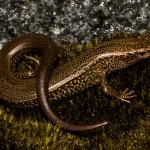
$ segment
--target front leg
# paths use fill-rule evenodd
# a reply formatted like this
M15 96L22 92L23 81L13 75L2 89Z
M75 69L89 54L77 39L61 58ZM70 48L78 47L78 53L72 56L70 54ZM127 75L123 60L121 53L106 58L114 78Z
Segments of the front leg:
M131 99L137 95L134 95L134 91L131 90L130 92L127 88L122 92L119 92L110 87L110 85L109 85L107 80L106 79L106 75L104 75L106 74L102 75L101 82L102 89L105 94L115 98L122 101L129 103L130 103L130 100L128 99Z

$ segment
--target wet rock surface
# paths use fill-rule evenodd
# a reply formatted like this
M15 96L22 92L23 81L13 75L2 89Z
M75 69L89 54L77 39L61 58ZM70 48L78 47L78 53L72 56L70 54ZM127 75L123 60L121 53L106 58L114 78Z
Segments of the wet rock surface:
M150 29L150 1L148 0L138 1L140 0L129 0L125 1L121 0L86 0L82 1L74 0L68 1L70 0L61 1L63 0L38 0L40 1L32 0L1 0L0 5L0 46L9 39L22 34L30 32L35 32L47 34L54 38L58 42L65 40L69 41L73 43L81 43L87 42L96 36L100 37L107 36L111 36L118 32L142 33Z

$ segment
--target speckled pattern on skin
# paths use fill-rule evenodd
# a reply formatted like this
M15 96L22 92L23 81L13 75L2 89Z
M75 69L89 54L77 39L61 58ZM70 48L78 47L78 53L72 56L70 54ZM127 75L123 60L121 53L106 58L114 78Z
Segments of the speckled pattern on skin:
M61 99L74 94L80 92L89 87L95 84L101 84L103 92L108 95L117 99L130 103L130 99L135 98L133 91L126 90L121 93L114 90L110 86L106 78L108 74L114 71L119 69L126 68L131 65L135 63L145 59L150 58L150 39L139 39L134 38L118 40L109 41L97 44L91 49L87 52L81 54L78 58L71 61L65 63L54 68L53 65L56 59L56 49L61 48L45 35L31 33L17 38L12 41L4 46L1 51L0 64L0 98L4 100L17 106L28 107L32 107L40 104L43 109L45 113L52 122L60 125L64 129L70 131L88 131L97 128L105 126L108 122L107 121L92 125L82 126L69 123L66 122L57 117L48 103L47 99L49 94L49 101ZM19 59L18 57L24 54L24 51L31 49L31 48L43 51L42 52L41 62L39 68L39 73L37 79L36 90L35 87L35 77L22 79L15 77L10 68L12 63L16 63L16 60L13 58ZM20 53L16 58L14 54ZM45 93L45 88L49 91ZM41 101L36 100L38 95L38 99ZM54 69L52 72L52 67Z
M106 80L106 75L111 72L123 68L125 68L137 62L149 57L150 49L150 38L145 39L131 38L126 39L115 40L103 42L96 45L91 49L87 50L87 52L81 54L78 58L56 67L53 71L50 76L49 83L49 87L50 99L60 99L72 95L89 87L95 84L100 83L104 92L109 95L122 100L126 102L126 97L122 97L125 95L129 97L132 96L133 93L122 93L124 95L121 95L117 92L112 89L108 84ZM28 78L24 80L19 79L14 77L9 70L9 63L7 57L8 56L7 52L12 50L9 43L1 50L0 61L0 86L1 84L0 96L1 98L18 106L29 107L33 107L34 105L38 105L37 98L35 91L35 78ZM24 40L20 40L19 45L16 49L21 50L21 48L28 48L27 44ZM30 37L35 39L30 41L30 48L36 48L40 45L35 45L35 42L31 42L38 39L33 36ZM48 43L49 39L45 42Z
M101 43L98 44L87 52L83 53L80 57L60 66L57 67L52 73L50 77L49 86L49 91L51 91L51 99L56 99L68 96L70 96L91 86L94 84L101 83L105 80L105 84L102 84L103 91L107 94L115 97L116 98L122 95L118 95L119 93L111 89L106 80L106 75L107 75L113 71L120 69L125 68L139 61L148 57L149 57L150 50L149 45L150 47L149 41L150 39L145 40L133 38L129 38L127 39L114 40L110 41ZM121 100L128 102L125 97L120 97ZM140 55L141 52L144 55ZM132 92L130 96L128 97L132 96ZM146 56L143 53L145 52ZM105 86L107 83L107 87Z
M23 78L19 78L14 73L12 69L12 68L16 62L19 58L18 57L23 55L31 48L36 49L36 51L41 51L50 53L51 55L50 57L51 61L54 61L56 57L55 54L57 46L50 38L42 34L28 33L30 34L23 35L18 38L16 38L9 42L4 46L0 52L0 98L6 100L6 101L16 105L17 106L21 106L25 107L27 104L29 108L30 107L37 105L37 97L35 91L35 77L30 76L32 77Z
M37 80L36 90L40 104L44 112L52 123L60 125L61 129L73 132L78 132L91 131L91 130L106 126L110 122L107 120L96 124L90 125L82 125L72 124L62 120L61 118L57 116L52 107L49 101L53 99L64 98L70 96L91 86L92 85L100 83L102 87L103 92L108 95L122 101L129 103L132 98L136 96L133 91L126 89L122 92L115 91L109 84L106 78L108 74L114 71L119 69L126 68L131 65L135 63L145 59L150 58L150 44L149 46L150 39L145 40L132 38L127 40L126 39L122 40L110 41L104 42L103 44L99 43L96 47L96 44L88 53L84 53L79 57L75 60L73 60L61 66L56 67L52 73L49 78L50 71L48 67L51 67L51 62L48 55L43 55L41 62Z

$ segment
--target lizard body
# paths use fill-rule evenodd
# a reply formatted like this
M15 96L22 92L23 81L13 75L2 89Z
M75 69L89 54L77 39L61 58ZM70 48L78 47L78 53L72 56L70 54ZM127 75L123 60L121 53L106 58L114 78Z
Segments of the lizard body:
M105 122L89 126L82 126L82 127L72 124L66 122L59 118L52 109L51 105L48 101L53 99L57 99L71 95L83 90L94 84L100 83L102 87L103 92L108 95L117 99L130 103L129 99L130 99L136 96L132 93L134 92L127 89L120 93L111 88L106 78L108 74L114 71L119 69L126 68L136 63L145 59L150 58L150 39L145 40L139 39L130 39L121 41L114 41L106 42L94 47L90 52L85 53L78 58L77 59L58 67L52 72L50 76L49 75L50 71L49 68L51 64L47 61L49 56L44 56L41 63L41 67L39 71L37 82L37 94L40 101L41 106L47 116L53 123L58 124L65 130L68 130L72 132L77 131L88 131L105 125L109 122L105 121ZM48 65L42 65L46 63Z
M150 39L148 39L144 41L141 39L131 38L133 39L117 40L101 43L90 50L89 51L82 54L79 57L57 67L52 71L50 76L49 79L49 88L50 98L55 100L56 99L60 99L74 94L96 84L101 84L104 92L109 95L119 99L117 91L114 91L108 84L106 80L106 76L110 73L116 70L122 69L132 65L147 58L149 58L150 52ZM108 92L107 91L108 89L112 91ZM125 98L124 101L126 101Z
M57 117L48 104L48 94L49 96L49 100L54 100L61 99L79 92L95 84L99 84L100 83L105 94L114 97L123 101L131 102L127 100L134 96L132 92L126 90L123 92L121 94L111 88L106 79L106 76L113 71L124 68L150 57L150 39L148 38L143 40L137 38L133 38L118 40L114 40L101 43L98 44L88 51L82 54L77 58L58 66L52 71L52 64L55 60L55 49L58 49L57 45L51 40L41 35L29 34L29 36L23 36L14 40L3 48L0 52L0 98L17 106L27 107L31 107L39 105L39 103L37 99L37 95L44 111L50 120L55 123L59 123L63 128L72 131L84 131L103 126L107 124L107 122L101 123L95 125L85 126L78 126L66 123ZM30 48L39 49L43 51L42 58L39 69L37 84L35 82L35 77L20 79L14 76L10 68L11 64L16 62L12 59L15 54L19 55L25 52L21 51ZM36 93L35 83L37 88L37 94Z
M54 62L56 57L55 54L57 46L52 40L45 35L41 34L29 33L30 34L23 35L14 39L6 44L0 51L0 98L18 107L33 107L37 105L38 105L37 98L35 90L35 76L29 75L30 76L23 75L19 76L14 72L15 64L18 63L18 59L21 57L30 50L33 49L37 52L40 51L42 56L42 51L45 52L50 53L50 59Z

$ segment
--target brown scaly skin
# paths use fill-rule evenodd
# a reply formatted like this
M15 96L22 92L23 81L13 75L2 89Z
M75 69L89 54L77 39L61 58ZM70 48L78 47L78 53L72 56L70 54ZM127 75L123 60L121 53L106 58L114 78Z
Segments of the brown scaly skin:
M0 98L18 107L31 107L35 106L39 104L36 94L35 89L35 77L31 75L32 76L25 74L15 74L15 64L18 63L20 57L21 57L27 52L32 49L39 51L39 49L42 53L42 55L48 59L49 64L45 63L42 63L42 67L43 66L47 67L48 64L49 68L49 73L50 73L56 60L56 49L60 48L47 36L40 34L31 33L31 34L24 35L14 39L6 44L2 49L0 52ZM107 122L103 122L105 123L99 123L99 124L83 126L71 124L67 124L68 125L66 129L67 130L74 128L74 131L83 131L101 127L107 124ZM26 56L26 58L35 61L38 65L38 61L32 57ZM66 123L62 121L63 122L65 126Z
M47 97L49 94L49 100L55 100L63 98L72 95L89 87L95 84L101 83L103 91L108 95L114 97L123 101L130 102L128 99L134 97L133 93L126 90L121 94L112 89L107 82L106 77L112 71L120 69L125 68L137 62L150 57L150 39L145 39L144 41L139 39L133 38L122 40L115 40L107 42L101 43L97 45L87 53L83 53L80 57L76 59L59 66L51 72L52 68L52 64L55 58L55 50L58 46L48 38L40 34L33 34L33 33L13 40L12 42L7 44L0 52L0 98L1 98L17 106L29 107L38 105L37 97L35 90L35 78L27 78L22 80L18 78L14 77L9 66L16 61L12 58L18 52L18 57L24 53L21 49L28 49L30 48L39 49L43 51L42 61L40 67L37 82L37 93L44 111L47 115L50 120L54 123L59 123L62 128L66 130L73 131L85 131L89 130L103 126L107 124L107 122L100 123L95 125L85 126L79 126L64 122L56 116L47 103ZM49 82L45 83L49 80Z
M49 100L63 98L61 97L66 97L84 89L94 84L101 83L104 93L108 95L116 98L123 101L130 103L129 99L135 97L133 91L129 91L126 89L123 93L119 93L111 88L106 80L106 76L113 71L120 69L125 68L137 62L141 61L145 59L150 58L150 38L144 41L137 39L131 39L127 40L106 42L94 47L93 49L87 53L82 55L78 59L74 60L56 68L49 77L50 70L49 69L51 65L48 60L49 56L44 55L41 63L37 81L37 92L40 103L45 113L50 120L54 123L60 125L63 130L68 130L72 132L77 131L88 131L100 127L100 125L105 125L109 122L105 122L98 125L94 125L89 127L87 126L80 127L63 121L55 114L51 108L51 106L48 102Z
M19 76L16 74L14 74L14 66L18 61L19 58L23 56L27 52L32 49L36 50L34 51L39 51L39 50L50 54L49 58L52 64L54 62L56 58L55 54L57 46L48 36L41 34L30 33L19 37L14 39L6 44L0 51L0 98L16 106L27 107L31 107L39 104L38 103L37 98L35 90L35 77L32 76L26 77L26 73L24 76ZM32 58L27 58L30 59Z

